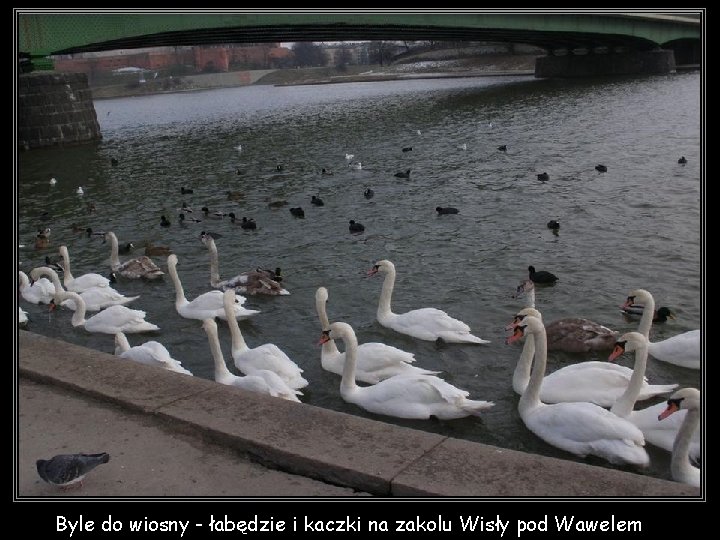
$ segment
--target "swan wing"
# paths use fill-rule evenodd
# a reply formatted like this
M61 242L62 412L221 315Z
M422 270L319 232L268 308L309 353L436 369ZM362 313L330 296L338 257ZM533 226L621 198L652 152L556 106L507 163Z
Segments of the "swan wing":
M68 291L77 292L81 292L92 287L110 287L110 279L95 273L87 273L71 280L66 279L65 286ZM65 277L67 278L67 273Z
M155 279L165 274L148 256L141 256L129 260L121 264L117 270L125 277L134 278L138 278Z
M648 349L650 355L659 360L689 368L696 369L700 369L700 330L693 330L672 337L660 342L650 343Z
M579 318L566 318L551 323L546 326L546 330L548 342L548 350L561 350L569 352L587 352L593 350L611 350L615 343L618 333L604 326L590 320Z
M377 342L367 342L359 345L357 352L358 364L362 364L363 368L368 371L379 369L388 365L403 363L411 364L416 360L413 353L407 352L392 346Z
M133 310L123 306L113 305L100 312L89 319L85 323L85 328L89 331L94 331L114 334L120 331L127 333L155 330L160 329L155 325L145 321L146 312L139 310Z
M658 419L658 415L666 409L666 403L662 402L643 409L632 411L627 419L640 429L643 433L646 441L654 446L661 448L669 452L672 452L674 441L677 434L687 413L687 409L681 409L660 421ZM698 459L700 455L700 430L696 429L691 438L690 451L690 456L694 459Z

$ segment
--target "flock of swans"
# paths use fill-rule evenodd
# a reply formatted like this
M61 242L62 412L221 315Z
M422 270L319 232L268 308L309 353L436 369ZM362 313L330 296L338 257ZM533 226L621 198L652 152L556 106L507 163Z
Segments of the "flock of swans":
M526 298L526 308L520 309L506 329L513 331L506 343L525 339L513 376L512 387L521 396L517 408L526 427L545 442L578 456L596 455L612 463L646 467L649 463L646 442L672 453L671 472L675 480L699 486L701 473L689 460L700 460L699 421L700 392L693 388L677 389L677 384L650 384L644 376L648 356L691 369L700 369L700 330L688 332L657 343L648 341L656 305L650 292L640 288L629 293L623 308L644 305L638 331L622 335L586 319L563 319L546 325L535 305L535 285L532 278L544 275L530 266L530 278L518 287L518 295ZM411 419L435 418L446 420L480 415L495 405L490 401L470 398L470 393L438 377L439 373L416 365L413 354L383 343L360 343L350 323L330 321L326 309L329 293L325 287L316 288L315 306L320 325L320 361L323 369L341 376L339 392L344 400L375 414ZM204 234L200 238L210 254L210 290L188 301L179 276L177 254L167 256L167 270L175 289L175 309L182 318L203 320L216 382L297 402L308 383L302 369L272 342L250 348L237 323L260 312L244 308L245 294L290 295L278 281L280 273L255 269L221 281L218 270L218 251L212 236ZM146 320L146 312L124 306L140 297L126 297L111 287L110 279L94 272L73 277L67 246L61 246L63 281L50 266L34 268L29 276L19 271L19 292L26 302L72 309L71 326L115 336L115 356L187 375L193 375L157 340L130 347L126 334L157 331L160 327ZM450 343L487 344L491 342L474 335L467 324L432 306L394 314L391 303L396 277L396 266L389 260L379 260L368 271L367 276L384 275L376 316L381 326L421 340ZM111 245L110 270L123 278L155 280L165 274L147 255L120 262L117 237L111 232L101 233ZM579 352L612 350L607 361L581 361L546 374L548 350ZM232 362L242 376L229 371L220 346L216 318L227 321L232 339ZM667 402L636 410L636 402L675 391ZM633 370L611 363L627 351L636 353ZM338 339L344 341L344 353L334 343ZM99 312L86 319L87 311Z

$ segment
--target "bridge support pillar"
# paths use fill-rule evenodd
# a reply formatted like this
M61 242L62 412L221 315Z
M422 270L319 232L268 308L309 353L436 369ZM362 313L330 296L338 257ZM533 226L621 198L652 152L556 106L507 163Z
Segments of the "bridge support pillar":
M34 148L94 141L102 138L86 75L81 73L36 72L19 75L18 88L18 144L20 149L28 150Z
M675 71L675 62L673 50L656 50L654 51L638 51L618 53L578 55L550 56L536 58L535 78L576 78L615 75L648 74L661 74Z

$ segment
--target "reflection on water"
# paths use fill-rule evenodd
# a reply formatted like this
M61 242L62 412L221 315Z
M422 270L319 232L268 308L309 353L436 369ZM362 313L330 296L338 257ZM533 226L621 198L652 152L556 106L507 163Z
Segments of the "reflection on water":
M245 306L262 312L240 326L250 346L274 342L302 367L311 385L303 391L306 403L499 446L571 459L576 459L539 441L520 421L510 379L521 347L504 345L504 327L522 304L510 296L531 265L559 275L558 284L538 291L536 300L546 320L581 315L623 332L636 329L637 322L624 319L618 308L632 288L645 287L678 318L652 330L654 341L700 326L700 138L698 73L637 78L570 81L499 78L404 81L292 87L252 87L96 101L104 140L96 145L32 151L19 155L19 231L21 268L28 271L63 244L69 247L75 274L109 271L109 246L74 229L113 230L121 243L132 241L141 255L144 241L171 247L179 259L178 270L189 299L209 290L209 256L198 235L205 229L218 233L221 278L259 267L281 267L290 297L249 297ZM328 316L352 324L361 342L380 341L415 353L419 366L442 371L442 377L479 399L497 403L481 417L449 421L405 421L371 415L339 398L339 376L321 370L314 296L318 285L329 288ZM117 290L142 297L133 304L162 329L153 336L130 335L130 345L157 338L197 376L212 379L212 361L201 321L183 319L175 312L173 283L168 279L154 283L120 281ZM491 345L435 345L384 329L374 320L383 277L366 278L366 271L379 259L392 259L399 272L392 304L396 312L434 305L465 322ZM31 316L29 330L112 353L113 337L71 328L67 311L49 315L44 307L22 303ZM651 382L699 387L701 374L650 359L647 374ZM201 207L255 219L259 228L248 232L224 219L204 219L199 211ZM584 359L605 360L605 354L578 356L550 353L548 371ZM650 474L669 479L669 455L652 449ZM34 235L44 226L52 229L50 248L33 250ZM184 201L202 223L180 223L177 216ZM229 332L223 322L219 328L226 359L230 358ZM350 219L365 224L364 234L349 234ZM458 215L437 215L436 206L458 207ZM551 218L562 222L558 235L545 226ZM359 171L348 166L347 152L363 165ZM303 220L290 215L290 206L305 209ZM313 194L325 200L322 207L310 205ZM171 219L171 227L160 227L162 214ZM287 206L268 207L270 201L287 201ZM369 186L376 194L369 200L362 195ZM541 171L549 174L547 183L536 180ZM410 168L410 179L393 177ZM682 154L689 160L683 167L676 162ZM633 366L628 354L622 364Z

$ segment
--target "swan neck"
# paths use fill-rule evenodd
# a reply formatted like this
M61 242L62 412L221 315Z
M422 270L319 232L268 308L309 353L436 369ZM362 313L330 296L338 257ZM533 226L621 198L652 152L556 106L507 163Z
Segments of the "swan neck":
M208 336L209 344L215 367L215 377L216 381L220 380L225 377L232 375L227 366L221 349L218 334L216 326L215 328L205 329Z
M340 389L341 395L347 392L354 391L357 387L355 378L356 374L356 367L358 343L354 333L345 332L342 336L345 345L346 355Z
M59 252L63 258L64 276L63 281L65 286L67 287L69 283L73 281L74 278L71 272L69 253L67 249L63 249Z
M331 327L329 321L326 311L326 302L321 299L316 299L316 308L321 325L321 329L325 330ZM322 345L321 354L324 355L335 355L340 353L333 339L331 339Z
M111 266L112 270L116 270L120 267L118 241L116 235L111 232L107 233L110 238L111 244Z
M20 288L21 290L25 289L25 288L30 286L30 282L28 277L24 272L20 271L19 270Z
M395 268L389 268L386 274L383 284L380 298L377 313L377 318L380 319L391 314L392 314L391 307L391 298L394 287L396 276Z
M649 335L653 320L654 313L655 309L655 305L654 298L650 295L648 295L648 298L644 306L643 313L639 325L638 332L642 334L649 340Z
M58 275L54 270L48 267L39 267L34 270L41 276L46 276L50 278L52 282L56 292L54 299L57 304L59 301L58 292L65 292Z
M520 395L523 395L529 383L531 372L532 362L535 351L535 339L533 334L530 334L525 340L522 351L513 374L513 388L516 393Z
M168 264L168 269L176 291L176 306L187 302L185 297L183 288L178 274L176 268L176 264Z
M535 291L533 287L527 294L526 301L526 307L535 309Z
M70 299L74 300L76 307L75 311L71 320L71 324L76 327L84 325L86 322L85 318L86 312L86 304L80 294L73 292L61 292L58 294L56 289L55 302L59 305L63 300ZM60 302L57 301L59 297Z
M521 411L530 409L536 407L541 404L540 399L540 391L545 372L547 360L547 343L544 325L539 331L535 333L535 360L529 382L519 401L519 410Z
M119 332L115 335L116 341L116 355L119 349L120 353L130 350L130 346L126 336L123 332Z
M689 451L692 437L699 424L699 409L688 409L685 417L678 431L673 444L671 463L671 473L674 478L682 477L695 468L690 464L689 457Z
M633 370L630 380L627 387L624 392L611 408L611 412L622 418L628 417L633 410L642 389L646 368L648 353L647 343L637 346L635 353L635 358Z
M235 295L234 289L230 289L230 294L224 294L223 304L226 316L231 335L232 345L232 354L234 355L249 349L240 330L238 322L235 313L234 305Z
M218 253L217 248L213 239L211 237L206 241L210 256L210 282L212 286L216 286L216 284L220 282L219 272Z

